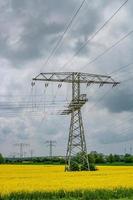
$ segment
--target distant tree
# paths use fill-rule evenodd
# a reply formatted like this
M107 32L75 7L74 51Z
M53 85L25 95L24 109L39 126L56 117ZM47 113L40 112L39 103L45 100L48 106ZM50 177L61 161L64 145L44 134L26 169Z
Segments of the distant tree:
M125 162L128 163L133 163L133 156L129 154L125 154L124 159Z
M95 155L91 153L87 155L89 156L88 157L89 163L95 163Z
M101 153L97 153L96 151L92 151L89 155L90 158L94 160L93 161L92 163L105 163L105 156Z
M98 153L100 154L97 154L96 163L105 163L104 155L102 153Z
M120 156L116 154L115 153L113 160L114 158L114 162L120 162L121 160Z
M111 153L107 158L107 161L110 163L114 162L114 157Z
M4 163L4 159L1 153L0 154L0 164Z

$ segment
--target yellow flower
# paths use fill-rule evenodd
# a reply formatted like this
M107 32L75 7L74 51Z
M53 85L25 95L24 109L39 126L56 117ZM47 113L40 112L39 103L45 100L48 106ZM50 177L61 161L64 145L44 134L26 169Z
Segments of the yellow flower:
M111 189L118 187L125 187L129 188L133 187L133 166L99 166L97 171L85 172L64 172L64 166L59 166L27 165L0 165L0 194L7 194L13 192L24 191L28 192L37 191L57 191L63 189L67 191L82 189L96 189L100 188Z

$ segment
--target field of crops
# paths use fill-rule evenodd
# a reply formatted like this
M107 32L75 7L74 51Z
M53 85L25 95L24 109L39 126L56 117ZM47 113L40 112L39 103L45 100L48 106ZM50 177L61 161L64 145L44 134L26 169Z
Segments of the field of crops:
M129 166L110 166L112 167L106 166L99 166L97 171L89 172L64 172L64 166L60 166L26 165L0 165L0 194L8 194L14 192L18 192L22 191L29 192L41 191L41 192L45 191L49 192L50 191L57 191L61 190L70 191L85 189L83 190L100 189L110 189L123 187L124 188L133 188L133 167Z

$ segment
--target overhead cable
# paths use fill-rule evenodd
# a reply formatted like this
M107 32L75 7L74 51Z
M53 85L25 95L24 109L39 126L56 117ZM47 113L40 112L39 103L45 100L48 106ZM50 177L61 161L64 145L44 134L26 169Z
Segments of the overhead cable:
M63 39L65 35L71 26L76 17L83 6L86 0L83 0L80 5L78 9L76 11L72 17L70 21L66 27L62 35L61 36L52 50L50 54L46 60L44 64L44 65L48 64L49 61L56 51Z
M87 44L96 37L103 28L116 16L114 15L118 15L117 14L128 1L129 0L126 0L113 14L109 19L108 18L106 22L105 20L105 22L92 36L86 41L85 42L82 46L81 44L81 46L71 58L71 59L66 62L61 68L63 68L67 66L68 64L72 62L74 58L78 55L83 48L86 47Z
M119 45L119 44L133 33L133 30L132 30L125 35L119 40L112 45L103 52L93 59L88 63L80 68L81 69L85 68L86 67L93 63L103 56L115 47Z

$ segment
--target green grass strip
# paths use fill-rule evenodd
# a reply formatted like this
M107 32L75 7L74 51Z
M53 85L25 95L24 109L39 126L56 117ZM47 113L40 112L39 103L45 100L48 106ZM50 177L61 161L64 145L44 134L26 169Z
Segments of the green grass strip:
M65 200L104 200L119 199L126 198L133 199L133 188L128 189L126 188L115 188L117 189L109 190L105 189L89 190L80 190L67 192L63 190L61 190L57 192L39 192L39 191L28 193L30 192L19 192L15 193L15 192L8 195L0 196L0 200L56 200L60 199Z

